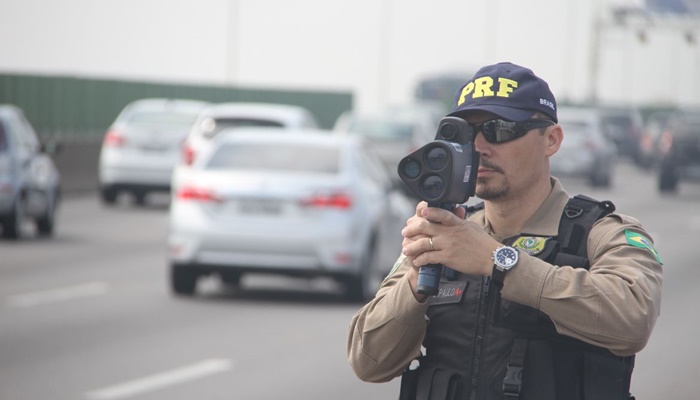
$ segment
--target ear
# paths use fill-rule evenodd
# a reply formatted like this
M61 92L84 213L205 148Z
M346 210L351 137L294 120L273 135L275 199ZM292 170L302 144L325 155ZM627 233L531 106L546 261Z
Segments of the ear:
M563 131L560 125L558 124L548 129L545 133L545 154L547 157L551 156L557 152L562 142L563 138Z

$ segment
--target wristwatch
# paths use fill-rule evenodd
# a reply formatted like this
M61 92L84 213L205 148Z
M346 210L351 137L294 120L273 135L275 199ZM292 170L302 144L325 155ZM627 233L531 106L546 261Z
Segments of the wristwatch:
M494 262L492 274L492 279L495 284L502 286L507 272L517 265L519 258L518 250L512 247L507 246L503 246L493 250L492 258Z

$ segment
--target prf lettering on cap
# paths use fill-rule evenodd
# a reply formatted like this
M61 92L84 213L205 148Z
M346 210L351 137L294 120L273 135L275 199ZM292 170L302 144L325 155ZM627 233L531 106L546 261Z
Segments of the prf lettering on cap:
M494 86L494 79L488 76L478 78L464 86L460 95L460 98L457 105L462 105L470 94L472 98L477 98L495 96L508 98L514 89L518 87L518 82L513 80L501 77L498 78L498 85L497 92L493 92Z

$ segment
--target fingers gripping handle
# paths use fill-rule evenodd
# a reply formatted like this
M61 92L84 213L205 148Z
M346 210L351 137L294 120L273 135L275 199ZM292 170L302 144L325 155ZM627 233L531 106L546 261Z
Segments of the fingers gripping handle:
M440 280L444 266L441 264L428 264L419 268L419 272L417 280L416 292L420 294L430 295L434 295L438 294ZM441 203L428 203L429 207L439 207L449 211L454 210L455 204Z

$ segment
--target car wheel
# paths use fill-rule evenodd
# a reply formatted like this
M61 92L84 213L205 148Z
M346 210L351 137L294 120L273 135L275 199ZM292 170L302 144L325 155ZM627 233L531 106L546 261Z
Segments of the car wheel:
M189 266L172 264L170 270L170 283L172 292L178 295L194 295L198 278L198 274Z
M351 276L345 278L345 284L347 296L351 301L365 302L373 298L380 286L383 279L379 274L375 267L375 245L376 241L374 238L360 261L361 265L359 274Z
M610 187L611 183L611 179L612 171L610 163L606 162L603 160L598 160L595 165L596 165L589 178L589 181L592 187L596 187L605 188Z
M2 225L3 229L2 234L4 238L16 240L22 238L21 229L23 224L24 218L24 208L23 199L19 195L15 201L13 205L13 209L11 213L4 221Z
M106 187L101 188L100 193L102 202L107 205L113 205L116 203L118 192L114 187L108 186Z
M50 236L54 233L54 228L55 214L59 197L57 189L50 198L48 206L45 214L36 220L36 225L39 235L44 236Z
M659 176L658 187L660 192L676 192L678 184L678 179L674 165L670 163L663 163L661 166Z

